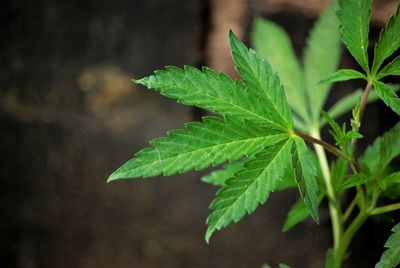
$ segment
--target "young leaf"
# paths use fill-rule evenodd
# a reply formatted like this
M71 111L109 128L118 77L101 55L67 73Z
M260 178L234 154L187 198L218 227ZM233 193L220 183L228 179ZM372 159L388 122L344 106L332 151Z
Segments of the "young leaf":
M358 89L352 93L348 95L347 95L334 104L328 111L329 116L333 118L334 119L342 115L347 112L348 112L358 104L363 93L363 89ZM378 100L379 98L375 91L371 91L368 98L368 103ZM389 84L393 91L397 92L400 88L399 85L391 85ZM324 117L320 119L321 123L321 127L325 125L327 121Z
M330 169L332 183L335 191L339 191L341 186L343 183L346 173L348 166L348 165L347 161L341 158L338 158L336 161L332 162L331 167L331 171Z
M239 221L246 213L250 214L255 210L258 205L265 203L268 198L270 193L276 189L284 174L285 169L290 161L290 150L292 143L292 139L287 139L272 146L246 161L243 165L244 169L238 173L232 178L227 181L225 186L218 192L216 198L211 205L212 212L207 220L208 227L205 238L208 243L213 232L229 225L230 223Z
M289 212L287 216L286 220L282 229L283 233L288 231L301 222L307 219L309 215L308 209L305 205L304 201L300 198L293 206ZM321 190L318 195L318 203L319 205L322 200L324 196L324 195Z
M382 179L379 181L379 185L383 190L387 190L388 187L394 184L400 184L400 170L399 172L395 172L390 174L386 176Z
M279 26L272 22L258 17L253 24L251 34L251 40L252 44L261 57L267 58L272 67L273 70L277 72L284 86L287 98L290 105L294 112L300 116L303 121L308 120L309 116L307 109L308 105L306 92L304 88L303 75L300 65L295 55L290 39L284 30Z
M341 81L345 81L353 79L362 79L366 80L367 78L365 75L355 70L349 69L341 69L331 74L327 77L319 82L320 83L331 83Z
M374 74L378 71L384 60L394 53L400 46L400 5L398 5L396 13L390 17L385 29L381 31L378 43L376 44L374 52L374 60L372 69Z
M294 226L303 221L309 216L308 210L303 200L299 199L293 206L291 209L288 214L285 222L282 229L283 232L286 232L294 227Z
M393 111L400 115L400 100L397 95L390 87L384 83L379 81L373 81L374 89L375 87L378 96L383 100L386 105L390 107Z
M233 175L243 169L242 165L239 163L234 162L236 163L232 163L225 165L223 169L218 170L214 171L209 174L202 177L201 180L204 182L218 186L224 186L226 181L231 178L235 176Z
M339 62L341 51L340 45L341 41L339 29L339 23L334 12L336 5L331 5L319 18L314 25L309 37L307 41L307 45L304 52L304 66L305 88L308 93L310 106L312 119L315 123L319 120L319 116L331 87L330 83L320 84L317 82L326 77L337 69Z
M383 254L381 257L380 261L376 264L375 268L397 268L400 263L400 224L398 224L392 228L392 233L385 244L385 248L387 248L387 249Z
M371 0L339 0L339 5L340 9L336 12L340 22L340 28L342 35L342 39L353 56L363 69L369 74L369 71L368 54L367 55L368 43L369 25L371 14Z
M292 149L292 163L295 173L295 177L299 187L300 193L307 208L310 214L314 220L319 224L318 211L318 196L317 198L318 187L317 180L316 182L317 172L314 163L305 143L301 138L295 137Z
M383 78L384 77L393 75L396 76L400 76L400 56L398 56L391 62L387 65L378 73L377 78L379 80Z
M372 145L368 147L364 154L360 159L360 162L363 168L368 171L368 173L375 175L379 175L396 156L400 155L400 122L382 136L377 138Z
M200 170L211 166L215 166L227 161L235 161L246 155L250 155L259 149L275 143L287 138L288 135L268 128L228 117L224 119L213 117L203 117L203 123L197 122L192 122L185 125L186 129L170 131L167 137L159 138L150 142L152 146L144 149L137 153L134 158L130 160L121 167L110 176L109 181L118 179L155 176L162 174L166 176L185 172L193 169Z
M182 69L177 67L168 67L163 71L156 71L155 75L134 81L137 83L160 91L161 94L170 98L175 99L181 104L192 105L209 110L213 112L239 118L245 119L279 129L287 129L287 125L286 120L282 120L280 115L276 113L275 107L264 98L260 98L258 94L246 89L241 82L233 80L228 76L222 73L218 73L209 68L204 67L202 71L190 66L186 66Z
M281 264L283 263L279 264L279 268L289 268L291 267L285 264Z
M277 75L274 74L269 64L265 59L261 59L253 50L249 50L231 31L229 36L230 38L230 45L232 54L238 73L240 74L241 80L248 90L248 91L253 90L263 99L265 99L265 104L269 106L270 110L270 116L277 122L288 129L291 129L293 124L290 110L287 103L284 90Z
M358 173L350 176L347 181L346 181L340 186L341 190L353 187L362 185L374 179L372 176L369 176L363 173Z

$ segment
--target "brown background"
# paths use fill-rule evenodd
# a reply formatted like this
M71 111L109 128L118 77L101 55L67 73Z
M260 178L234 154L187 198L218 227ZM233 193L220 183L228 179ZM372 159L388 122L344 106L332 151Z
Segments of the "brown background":
M2 2L0 9L0 168L0 216L1 267L259 267L266 262L275 265L282 261L294 267L323 267L325 252L331 243L329 222L326 206L321 206L321 227L307 221L288 233L280 233L286 214L297 197L295 190L273 194L268 203L240 222L216 234L208 246L204 241L205 222L216 188L202 183L199 179L204 171L165 178L105 183L109 174L153 138L164 134L166 130L182 127L184 122L200 118L204 111L179 105L151 91L130 83L130 79L143 77L166 65L207 65L234 75L227 45L227 29L232 29L245 40L253 17L261 14L279 23L289 32L300 56L308 32L315 18L326 5L327 1L256 0L252 1L230 0L203 1L197 0L141 0L93 1L8 0ZM348 267L372 267L379 257L391 223L379 224L369 221L357 236ZM368 106L366 117L369 124L364 127L368 141L391 126L397 119L382 103ZM371 37L375 41L381 26L399 1L376 1ZM327 105L361 84L356 82L336 88ZM345 52L342 66L354 67L354 63Z

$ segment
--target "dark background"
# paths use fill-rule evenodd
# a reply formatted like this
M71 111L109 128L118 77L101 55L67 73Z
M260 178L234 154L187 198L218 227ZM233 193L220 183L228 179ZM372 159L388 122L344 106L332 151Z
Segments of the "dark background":
M154 137L160 136L170 129L181 128L184 122L200 118L204 111L182 106L151 91L130 83L130 79L146 76L166 65L208 65L234 75L226 47L228 29L232 28L246 41L253 16L262 15L280 23L292 36L296 50L300 55L308 32L315 18L326 5L326 1L260 1L140 0L94 1L9 0L2 2L0 9L0 216L0 267L259 267L266 262L275 265L283 261L294 267L323 267L325 252L331 244L330 225L326 205L321 206L321 227L308 220L288 233L280 233L281 227L288 211L297 198L297 190L274 193L268 203L240 222L215 234L209 246L204 242L205 220L209 212L208 207L217 189L198 180L206 171L164 178L106 183L107 176ZM348 267L372 267L378 259L392 223L378 224L370 220L356 237ZM366 116L368 123L364 128L367 143L399 120L381 102L368 106ZM377 1L370 37L376 41L380 27L399 1ZM341 96L362 84L355 82L336 88L328 101L328 106ZM354 61L344 52L343 66L354 67Z

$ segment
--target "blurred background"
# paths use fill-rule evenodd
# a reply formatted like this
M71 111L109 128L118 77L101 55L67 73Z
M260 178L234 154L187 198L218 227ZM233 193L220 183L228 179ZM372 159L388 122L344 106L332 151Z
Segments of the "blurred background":
M321 206L321 227L308 220L287 233L281 233L281 227L290 208L297 199L298 191L290 190L273 194L268 203L240 222L215 234L209 246L204 242L205 220L209 212L208 207L217 189L200 181L200 176L211 170L169 177L106 183L108 175L154 138L163 135L169 129L181 128L184 122L200 119L204 111L182 106L151 91L131 83L130 79L146 76L166 65L207 65L236 77L228 49L228 30L232 29L248 44L248 33L254 16L263 16L279 23L288 31L300 56L308 33L315 19L327 5L329 1L313 0L124 0L106 1L84 0L75 1L59 0L4 0L0 8L0 212L1 267L223 267L260 267L264 262L273 265L284 262L294 267L323 267L325 253L331 244L330 227L326 205ZM376 223L370 220L357 235L352 246L352 258L347 267L371 267L378 259L392 223ZM390 127L399 119L380 102L368 106L365 117L369 124L365 126L366 140L362 146ZM399 1L377 0L374 4L371 39L375 41L388 16L393 13ZM360 85L358 81L344 84L332 91L327 106ZM344 52L341 66L355 67L353 60Z

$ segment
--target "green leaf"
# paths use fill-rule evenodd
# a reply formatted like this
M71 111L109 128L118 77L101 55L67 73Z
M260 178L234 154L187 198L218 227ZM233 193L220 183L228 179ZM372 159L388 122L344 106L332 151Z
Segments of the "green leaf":
M329 116L333 118L334 119L340 116L354 108L360 100L360 99L363 94L363 90L361 89L357 89L357 90L348 95L347 95L335 103L328 111ZM375 91L371 91L368 98L368 103L378 100L379 98ZM400 89L399 85L388 85L396 92ZM323 127L327 122L327 120L323 117L321 120L321 127Z
M331 74L327 77L319 82L322 83L332 83L340 81L345 81L353 79L362 79L367 80L367 77L363 74L355 70L349 69L341 69Z
M186 172L193 169L197 170L201 170L210 166L215 166L227 161L235 161L245 156L250 155L258 150L287 138L288 135L270 128L231 118L222 119L214 117L203 117L203 123L197 122L192 122L185 125L186 129L170 131L167 137L159 138L149 142L152 146L144 149L137 153L134 158L130 160L110 176L109 181L126 178L146 177L155 176L162 174L166 176Z
M396 156L400 155L400 122L392 128L383 135L375 140L373 144L369 146L363 155L360 159L360 163L364 169L370 174L376 176L381 174L388 165Z
M332 162L330 170L332 183L335 191L339 191L341 186L343 183L346 173L348 165L347 161L341 158L336 159L338 160Z
M379 80L383 78L384 77L392 75L396 76L400 76L400 56L398 56L381 70L378 74L377 76L377 80Z
M292 139L288 139L269 147L248 160L243 165L244 169L238 173L232 178L227 181L225 186L218 192L216 198L211 205L212 212L206 221L209 226L205 236L207 243L213 232L229 225L230 223L239 221L246 213L250 214L255 210L258 205L266 202L270 193L276 189L284 174L287 166L290 160L290 149L293 142Z
M374 179L372 176L369 176L363 173L358 173L350 176L347 181L346 181L340 186L341 190L346 189L353 187L362 185Z
M398 5L397 10L395 14L389 18L388 22L384 30L381 31L378 43L376 44L374 52L374 60L372 69L374 74L377 72L384 61L386 59L396 51L400 46L400 5Z
M382 179L379 181L379 185L383 190L387 190L388 187L394 184L400 184L400 170L399 172L395 172L390 174L386 176Z
M209 68L204 67L202 71L190 66L186 66L182 69L177 67L168 67L163 71L156 71L155 75L134 81L137 83L160 91L161 94L170 98L175 99L180 103L186 105L192 105L209 110L213 112L239 118L245 119L279 129L287 129L287 121L282 119L280 115L276 113L275 106L268 102L252 91L245 88L241 82L233 80L228 76L222 73L218 73Z
M385 248L387 248L387 249L383 254L381 257L380 261L376 264L375 268L397 268L400 263L400 224L398 224L392 228L392 233L385 244Z
M214 171L209 174L202 177L201 180L204 182L218 186L224 186L226 181L231 178L235 176L233 175L243 169L241 164L236 162L225 165L223 169L218 170Z
M323 84L317 83L322 79L326 77L337 69L339 63L341 52L341 41L339 29L339 23L334 12L335 5L331 5L319 18L314 25L310 33L304 53L304 69L305 87L308 92L310 107L312 118L314 122L318 122L321 109L322 109L332 85L328 83Z
M335 261L334 252L332 249L329 249L327 252L326 256L325 267L326 268L337 268L336 259Z
M279 268L289 268L291 267L285 264L279 264Z
M267 58L272 67L273 70L277 72L284 86L287 98L290 105L291 109L305 121L309 120L307 94L304 87L303 74L299 63L293 50L292 44L288 35L281 27L270 21L258 17L253 24L251 34L251 43L260 56Z
M371 0L339 0L339 5L340 9L336 12L340 22L340 28L342 35L342 39L352 55L364 70L369 74L368 52L367 54L368 44L369 24L371 16Z
M305 205L304 201L300 198L294 205L291 209L288 214L285 222L282 229L283 232L286 232L291 229L299 223L305 220L309 215L307 207Z
M307 148L306 144L304 142L301 138L295 137L292 149L292 163L295 173L295 177L299 187L300 193L307 208L312 218L319 224L318 211L318 199L317 195L318 189L318 184L316 179L317 175L317 172L311 155Z
M375 87L378 96L383 100L386 105L390 107L393 111L400 115L400 100L397 95L390 87L384 83L379 81L373 81L374 89Z
M265 105L268 105L270 114L269 115L273 118L275 122L278 122L287 129L291 129L293 124L290 110L285 96L285 92L281 84L278 76L274 74L269 64L265 59L261 59L255 52L254 50L250 50L236 37L231 30L229 37L230 37L230 45L233 59L236 65L236 68L241 77L243 83L249 91L255 91L264 101Z
M288 231L301 222L307 219L309 215L308 209L305 205L304 201L300 198L293 206L289 212L287 216L286 220L282 229L283 233ZM325 195L320 191L318 195L318 203L319 205Z

